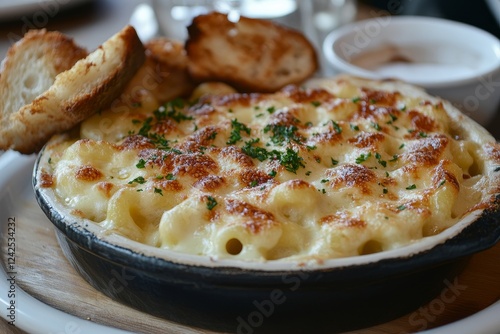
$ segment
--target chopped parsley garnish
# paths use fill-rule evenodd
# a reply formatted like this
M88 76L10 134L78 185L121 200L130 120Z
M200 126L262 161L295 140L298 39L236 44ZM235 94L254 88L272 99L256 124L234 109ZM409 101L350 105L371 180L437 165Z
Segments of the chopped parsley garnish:
M306 167L303 163L303 158L299 156L297 152L290 148L287 148L286 153L280 155L279 160L281 165L285 167L286 170L291 172L295 174L299 167Z
M158 194L162 196L163 196L162 189L158 188L155 187L154 189L154 193Z
M146 164L146 161L145 160L141 158L137 164L136 163L136 167L140 169L145 168Z
M269 124L263 129L264 133L272 132L271 140L274 144L281 145L286 142L295 141L293 142L300 143L305 139L297 133L298 129L296 126L292 125Z
M414 184L411 185L405 188L407 190L411 190L416 189L416 185Z
M316 107L320 106L321 104L321 102L319 101L312 101L311 104Z
M250 184L250 187L254 187L258 185L258 181L254 180L252 180Z
M179 123L186 120L193 120L193 117L186 115L177 109L184 109L184 101L178 98L173 100L166 103L162 106L153 112L155 116L158 121L163 120L166 118L170 118Z
M331 162L334 167L336 165L340 162L336 160L332 158L331 158Z
M359 102L360 101L360 97L354 97L353 99L352 97L352 102L355 103Z
M329 179L323 179L319 182L324 183L330 182L329 181Z
M387 188L383 188L383 194L387 194L388 193L388 189Z
M305 123L305 126L309 128L313 126L313 123L309 121Z
M253 145L260 141L259 138L255 138L257 139L252 139L249 141L245 142L245 144L242 148L242 151L249 156L253 158L255 158L262 162L263 161L267 159L269 155L269 152L264 148L258 147Z
M445 183L446 181L447 180L443 179L438 186L439 187L443 186Z
M354 131L358 131L360 130L358 125L352 124L350 124L350 128Z
M251 129L249 128L244 124L237 121L237 119L235 119L231 121L232 130L229 138L226 144L231 145L235 144L236 143L242 139L241 134L242 131L250 135L251 131Z
M315 145L311 146L306 146L306 147L308 151L312 151L317 149L317 146L313 146Z
M272 177L275 177L277 174L276 170L272 170L268 175Z
M312 172L311 171L307 171L305 174L306 176L310 176Z
M379 153L375 153L375 158L376 158L378 163L384 167L388 166L387 165L387 162L381 159L381 155Z
M420 131L419 134L420 137L425 138L427 137L427 134L424 132Z
M208 210L212 210L218 203L217 203L216 199L211 196L207 196L207 208Z
M398 160L398 156L396 153L391 160L388 161L390 162L394 162Z
M332 119L332 124L333 128L335 131L335 132L339 134L342 133L342 129L338 123L333 120Z
M406 209L406 205L401 205L397 207L397 210L402 211Z
M379 131L381 130L381 128L379 124L374 122L371 122L372 127L376 130Z
M276 110L277 109L273 106L272 106L268 108L267 107L267 111L269 114L273 114Z
M366 154L364 154L364 153L360 155L360 156L356 158L355 162L358 164L360 164L364 162L369 158L371 157L371 152L370 152Z
M128 182L128 184L138 183L139 184L143 184L147 181L143 178L145 177L139 176L132 180L133 181Z
M405 144L403 143L399 146L399 150L400 149L404 148Z

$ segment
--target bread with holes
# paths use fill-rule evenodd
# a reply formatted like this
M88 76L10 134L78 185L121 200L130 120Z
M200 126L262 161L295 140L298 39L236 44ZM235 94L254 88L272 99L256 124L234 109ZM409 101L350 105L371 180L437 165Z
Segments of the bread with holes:
M242 91L263 92L273 92L287 85L300 83L314 74L318 67L316 52L311 43L300 33L269 21L240 17L239 21L231 22L226 14L214 12L196 17L188 28L188 39L185 44L189 60L188 68L191 75L194 79L200 81L222 81Z
M13 149L25 154L36 153L52 135L69 129L94 113L107 107L119 94L144 61L145 55L144 48L133 27L127 26L85 57L81 50L75 49L67 55L64 46L48 42L43 32L30 33L10 49L3 63L0 79L1 94L0 105L0 150Z

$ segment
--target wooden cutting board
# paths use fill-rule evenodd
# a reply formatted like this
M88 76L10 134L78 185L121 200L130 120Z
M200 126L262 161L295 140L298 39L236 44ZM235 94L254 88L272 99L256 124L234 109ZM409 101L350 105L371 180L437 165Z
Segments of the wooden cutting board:
M214 333L209 331L192 328L148 315L114 302L93 288L77 274L62 254L54 234L54 228L38 207L28 189L25 198L12 204L20 206L12 212L16 212L16 234L17 282L20 287L31 295L51 306L90 321L140 333ZM356 331L361 334L416 332L421 330L433 328L461 319L485 308L500 299L500 244L472 257L465 270L452 283L456 288L447 288L426 306L400 318L377 326ZM24 333L2 321L0 325L0 333Z

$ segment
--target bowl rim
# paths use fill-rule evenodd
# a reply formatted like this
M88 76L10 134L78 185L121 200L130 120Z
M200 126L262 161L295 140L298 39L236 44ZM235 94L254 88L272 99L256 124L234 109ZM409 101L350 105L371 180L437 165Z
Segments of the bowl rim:
M420 80L412 81L406 78L411 83L428 88L449 88L467 84L472 82L476 82L478 78L498 73L500 73L500 40L490 33L477 27L464 23L447 19L433 17L413 16L410 15L406 16L390 16L389 21L383 29L405 25L425 25L444 26L459 31L468 31L491 41L490 42L487 51L496 57L496 62L489 63L477 72L455 79L447 79L437 80L434 78L427 80ZM335 52L335 45L347 36L354 33L369 24L379 20L382 18L370 18L345 25L330 32L325 38L322 44L322 51L329 65L343 73L349 73L358 76L374 79L385 79L383 75L377 73L352 64L346 60L342 56ZM478 48L484 53L485 48ZM473 49L477 51L478 47Z
M115 233L111 233L92 221L69 214L68 210L56 197L53 189L38 186L38 180L42 172L45 147L40 152L35 162L32 177L32 181L36 199L42 210L53 224L57 228L68 238L82 247L98 255L107 257L109 261L119 262L123 265L150 270L163 270L177 268L197 270L201 272L219 270L221 275L229 270L232 273L264 273L268 276L294 272L339 272L349 268L356 270L362 267L373 266L383 263L390 266L395 265L395 270L399 272L403 269L417 269L430 265L435 265L467 256L490 247L497 243L500 238L500 216L497 211L500 204L500 194L496 195L495 211L478 208L441 233L421 239L414 243L394 249L372 254L341 258L305 261L290 260L256 261L248 261L223 258L219 259L211 256L187 254L172 250L154 247L137 242ZM478 226L481 237L464 244L454 244L455 240L468 229L473 228L481 219L494 220L494 226ZM402 261L408 265L400 266L395 261L417 258L414 265L408 264L415 261Z

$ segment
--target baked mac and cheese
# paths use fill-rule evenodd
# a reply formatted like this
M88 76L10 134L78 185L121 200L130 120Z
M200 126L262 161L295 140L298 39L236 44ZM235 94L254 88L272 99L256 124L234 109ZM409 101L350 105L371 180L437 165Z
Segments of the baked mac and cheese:
M146 92L134 103L117 105L86 120L73 133L54 138L45 149L50 159L49 167L43 171L42 186L53 188L57 197L76 215L90 220L110 231L152 246L188 253L222 258L229 257L252 261L322 259L362 255L401 247L435 234L453 225L467 213L480 207L491 198L483 189L492 189L494 165L500 163L500 149L487 134L444 102L428 96L419 90L397 82L375 82L347 77L315 81L308 87L291 86L272 94L240 94L221 84L206 84L199 87L191 100L175 99L161 106ZM476 132L469 135L462 123L471 124Z

